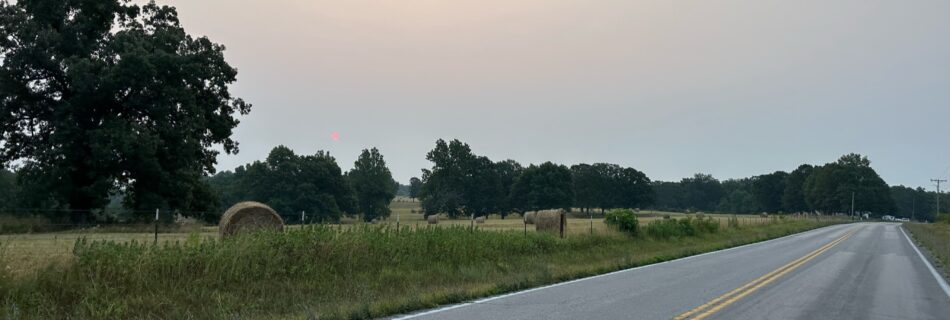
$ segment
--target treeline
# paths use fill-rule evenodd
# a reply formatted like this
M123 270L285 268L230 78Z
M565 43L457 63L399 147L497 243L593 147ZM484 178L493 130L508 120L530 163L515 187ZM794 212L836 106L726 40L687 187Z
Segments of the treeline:
M432 167L422 170L421 178L413 177L406 186L395 182L381 154L376 148L364 150L350 171L344 172L333 157L321 150L311 155L299 155L283 145L274 148L264 160L254 162L204 178L204 197L188 201L206 203L207 210L177 211L173 208L160 208L164 211L215 222L225 209L236 202L249 200L267 203L293 224L306 217L307 222L335 222L347 216L369 221L390 216L389 204L398 193L420 200L424 215L445 214L451 217L522 214L527 211L578 208L584 212L601 211L616 208L646 208L671 211L736 213L740 214L813 212L832 213L850 213L852 196L856 213L886 214L923 220L934 220L936 193L902 186L889 187L871 167L868 158L855 154L846 155L834 162L819 166L802 165L790 172L779 171L747 178L720 181L710 175L699 174L674 182L652 181L640 170L605 163L562 165L549 162L525 166L513 160L494 161L474 153L470 146L458 140L438 140L426 157ZM28 215L43 214L56 221L68 220L68 208L55 201L42 201L56 198L31 184L30 176L2 170L0 174L0 212ZM135 221L151 217L150 211L140 214L123 209L125 195L120 192L112 195L107 206L94 212L97 221ZM950 196L942 195L942 208L950 208Z
M888 214L931 221L935 218L937 194L920 188L913 189L902 186L889 187L871 167L867 157L856 154L843 155L837 161L819 166L804 164L790 172L779 171L747 178L720 181L707 174L697 174L677 182L666 182L658 181L653 183L657 199L655 209L675 211L697 211L748 214L764 212L775 213L820 212L827 214L840 213L850 213L853 199L855 213L877 216ZM950 197L942 195L941 204L950 204Z
M549 162L525 167L513 160L493 161L486 157L474 154L468 145L458 140L446 141L438 140L434 149L425 156L432 164L432 168L424 169L422 179L414 178L410 180L410 191L418 190L413 196L418 195L425 215L444 213L451 217L470 216L481 216L496 213L504 217L512 213L550 209L581 207L585 209L636 208L652 205L653 193L649 178L640 171L611 164L580 164L569 167Z
M366 221L389 216L389 204L395 196L399 184L393 179L383 157L376 148L364 150L354 164L354 169L344 173L330 154L321 150L313 155L298 155L285 146L278 146L271 151L265 161L258 161L238 167L233 171L220 172L207 179L217 196L218 210L212 211L204 220L215 221L218 215L229 206L240 201L258 201L269 205L291 222L334 222L345 216L358 216Z

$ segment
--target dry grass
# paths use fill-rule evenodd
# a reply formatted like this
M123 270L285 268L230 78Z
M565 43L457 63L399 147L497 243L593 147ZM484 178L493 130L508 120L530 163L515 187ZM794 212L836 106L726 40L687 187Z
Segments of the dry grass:
M903 225L909 232L917 244L927 249L931 254L935 260L935 264L942 268L945 274L950 274L950 224L946 223L931 223L927 224L917 223L904 223Z
M57 232L10 235L0 235L0 254L4 255L5 265L0 267L7 268L17 275L25 275L33 273L50 263L59 264L71 262L72 250L77 239L84 238L91 240L108 240L122 243L135 241L149 243L154 241L152 232L122 232L92 228L87 229ZM461 226L470 227L473 222L469 219L448 219L441 216L437 225L429 225L423 216L418 202L404 200L391 203L392 216L378 223L395 225L398 214L401 226L416 229L428 227L448 228ZM617 235L618 233L604 223L602 214L596 213L591 217L575 213L568 216L565 234L569 237L596 235ZM520 231L530 233L536 232L535 228L526 226L524 219L518 215L507 216L504 220L498 215L491 215L482 223L475 224L476 230L493 231ZM159 242L184 242L192 233L202 237L213 237L219 232L217 227L176 228L174 232L162 230L159 234ZM680 213L644 210L637 214L640 225L644 226L667 215L676 218L690 216ZM763 218L756 216L741 216L737 216L740 226L767 224L778 217ZM731 215L715 214L706 214L707 217L717 219L722 227L726 227ZM339 228L352 228L361 226L363 222L355 221L335 226ZM300 227L291 225L286 229L295 229Z

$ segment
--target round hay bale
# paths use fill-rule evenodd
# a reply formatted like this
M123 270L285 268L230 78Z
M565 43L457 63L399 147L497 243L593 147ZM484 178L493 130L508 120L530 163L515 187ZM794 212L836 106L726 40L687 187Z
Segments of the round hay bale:
M485 223L486 219L486 217L484 216L478 216L480 217L476 217L475 222L479 224L481 224Z
M429 215L427 218L427 223L430 224L438 224L438 220L439 220L437 215Z
M760 217L765 218L767 218L769 216L768 213L763 212L763 213L760 214Z
M537 231L542 232L560 233L560 224L561 222L560 217L563 211L557 210L546 210L544 211L538 211L535 216L535 220L534 223Z
M536 213L534 212L528 212L524 214L524 220L526 224L535 224Z
M231 207L223 214L219 224L219 234L223 237L227 237L242 233L266 230L271 230L282 231L284 224L283 220L273 209L266 205L258 202L248 201L238 203Z

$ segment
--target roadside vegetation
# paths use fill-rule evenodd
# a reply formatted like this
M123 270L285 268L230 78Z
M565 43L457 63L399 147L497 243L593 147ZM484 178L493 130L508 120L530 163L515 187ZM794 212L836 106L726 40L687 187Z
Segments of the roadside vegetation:
M0 267L0 313L26 319L73 318L107 319L124 318L369 318L399 313L642 265L782 236L833 223L828 221L774 219L773 223L735 228L704 228L700 219L669 219L648 224L643 235L614 232L560 239L544 233L472 230L462 227L396 228L370 225L348 228L319 225L291 229L283 233L257 233L224 240L194 235L183 241L154 246L150 242L76 241L72 260L43 267L34 275L15 277ZM667 233L651 231L658 228L679 230Z
M950 275L950 214L941 214L936 223L923 224L919 223L904 223L903 225L908 231L917 244L928 250L936 266L942 269L945 275Z

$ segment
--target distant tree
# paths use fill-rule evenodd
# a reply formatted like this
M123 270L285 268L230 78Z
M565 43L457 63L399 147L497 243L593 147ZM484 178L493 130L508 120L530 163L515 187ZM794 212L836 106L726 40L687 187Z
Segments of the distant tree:
M571 172L566 166L546 162L538 166L532 165L525 169L512 186L512 193L518 206L525 211L531 211L562 208L570 209L573 203L574 196Z
M360 212L364 221L370 221L374 219L388 217L390 213L389 204L395 196L396 187L393 183L391 172L387 167L383 157L375 147L368 150L364 149L354 164L354 169L348 172L347 177L355 192Z
M685 204L683 186L678 182L672 182L656 181L652 183L655 196L654 208L661 210L676 211L684 210L688 207Z
M890 187L890 193L895 202L896 210L893 215L898 217L915 219L919 221L934 221L936 217L935 215L936 211L935 204L936 194L933 192L928 192L922 188L913 189L901 185Z
M422 186L422 180L416 177L412 177L410 180L409 185L409 197L413 199L415 199L419 198L421 192Z
M524 169L517 161L507 160L496 162L494 166L496 174L498 178L498 190L496 194L500 197L498 200L497 211L503 219L512 212L518 212L518 208L516 208L514 200L511 194L512 187L519 176L523 173Z
M891 213L896 209L888 186L870 166L870 162L866 157L856 154L849 154L842 157L836 162L815 168L811 175L805 181L804 192L806 200L811 208L827 213L850 213L852 194L854 195L855 213L871 212L877 215Z
M471 174L478 158L471 150L468 145L458 140L454 140L448 143L439 138L434 149L427 154L426 159L433 163L432 169L423 169L422 180L423 184L420 196L424 213L426 216L439 213L445 213L451 217L458 217L469 213L469 198L472 192L471 187L474 183L474 178Z
M784 197L786 180L789 174L783 171L778 171L771 173L753 177L752 188L752 193L757 203L760 210L772 213L777 213L783 211L782 198Z
M237 202L250 200L266 203L290 221L295 221L302 211L307 213L308 221L338 221L343 214L354 214L358 211L353 189L345 180L341 170L333 157L320 150L315 155L303 156L297 155L287 147L279 146L273 149L264 162L258 161L236 168L233 172L227 171L219 173L208 179L208 183L213 189L220 202L217 210L204 217L206 221L216 222L221 211Z
M237 72L224 59L224 48L205 37L190 37L181 26L175 8L150 3L140 6L127 1L104 0L100 1L0 1L0 111L0 134L3 138L0 162L21 161L29 179L27 187L44 192L30 201L71 209L73 222L95 219L91 210L105 207L114 193L123 192L126 207L142 209L167 208L180 210L184 213L207 210L213 206L210 189L201 180L205 174L214 172L218 144L225 153L237 153L238 147L231 135L238 122L234 114L247 114L252 106L230 94L229 85L235 81Z
M408 185L403 185L394 179L392 182L396 191L395 190L395 195L398 197L409 197L410 193L410 186Z
M433 162L433 168L423 170L423 183L420 194L420 198L425 215L444 213L454 218L462 216L483 216L495 212L505 215L510 211L510 204L507 200L507 181L520 169L520 165L508 162L496 163L485 157L475 155L467 144L455 139L447 143L441 139L436 142L436 147L427 154L427 160Z
M807 164L803 164L789 174L786 179L785 185L785 189L782 196L782 206L786 212L802 212L809 211L810 209L804 195L804 185L807 178L812 172L814 168L813 166Z
M655 195L650 180L644 173L632 168L623 168L617 172L616 180L617 182L616 196L613 207L618 208L639 208L648 206L653 204L655 200Z
M753 194L757 177L750 178L731 179L720 182L724 196L721 199L717 207L717 211L734 214L749 214L762 211L761 206Z
M727 196L723 197L718 207L718 211L727 213L746 214L754 213L761 210L759 204L751 193L744 189L735 189L728 193Z
M573 186L575 198L574 204L586 212L602 203L601 199L604 195L603 190L609 188L604 176L598 173L592 165L588 164L578 164L571 167Z
M704 211L714 211L720 202L724 194L720 182L710 175L698 173L692 177L683 179L680 183L682 185L684 194L684 205L688 208Z

